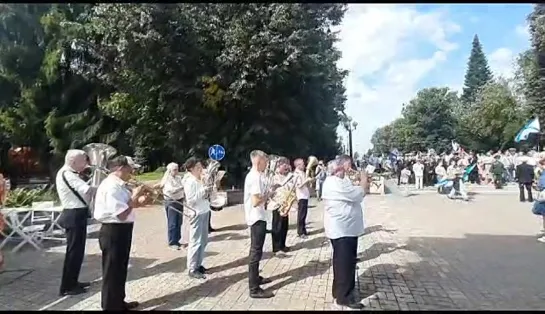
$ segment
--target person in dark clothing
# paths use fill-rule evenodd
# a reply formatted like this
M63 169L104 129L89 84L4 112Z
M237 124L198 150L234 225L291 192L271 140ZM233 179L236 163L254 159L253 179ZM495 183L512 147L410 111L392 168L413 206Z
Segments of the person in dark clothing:
M495 158L495 162L492 164L491 168L491 172L493 176L494 180L494 184L496 189L502 189L503 187L503 175L505 171L505 168L502 162L499 161L500 155L497 155L493 158Z
M527 161L526 157L521 160L522 163L516 166L515 175L517 181L519 185L519 198L521 202L525 202L526 200L525 196L524 189L526 189L528 196L528 201L533 202L532 188L532 184L534 180L534 170L533 166L529 165Z
M473 167L472 171L469 174L469 181L472 183L480 184L480 178L478 170L478 166L476 165L478 161L478 156L477 158L476 154L472 154L472 155L469 161L469 167ZM472 166L475 165L474 167Z

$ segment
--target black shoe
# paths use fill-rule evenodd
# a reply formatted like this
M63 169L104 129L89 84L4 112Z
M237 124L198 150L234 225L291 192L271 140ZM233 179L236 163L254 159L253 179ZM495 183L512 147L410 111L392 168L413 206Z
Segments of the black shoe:
M91 283L89 282L78 282L78 287L83 288L87 288L91 286Z
M128 310L136 309L139 305L139 302L135 301L131 302L124 302L125 306L125 309Z
M62 291L58 294L61 296L73 296L82 294L87 292L87 289L81 287L77 287L75 288L70 290L64 291Z
M209 228L208 231L209 233L216 232L216 229L212 228Z
M285 247L280 250L281 251L285 253L287 253L291 251L291 248L289 247Z
M198 271L203 274L204 274L209 270L204 267L205 266L200 265L202 266L199 266Z
M353 302L341 303L337 302L338 305L347 307L351 309L353 309L360 310L364 308L364 305L362 303L351 301Z
M273 281L269 278L265 278L261 276L259 278L260 285L262 285L267 284L272 282Z
M251 298L260 299L265 299L274 297L274 295L272 292L266 291L260 288L259 289L253 292L250 292L250 296Z
M198 271L190 271L189 273L189 277L196 279L206 279L206 276L202 273Z

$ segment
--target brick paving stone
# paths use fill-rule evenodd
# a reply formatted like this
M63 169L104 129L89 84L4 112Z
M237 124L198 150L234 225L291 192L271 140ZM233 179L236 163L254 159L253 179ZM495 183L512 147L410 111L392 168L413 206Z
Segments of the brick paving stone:
M367 197L365 209L366 234L360 238L358 247L357 294L369 310L530 309L545 309L545 271L537 261L545 260L545 251L535 236L540 227L539 221L530 213L529 204L520 203L514 195L478 195L468 204L452 202L439 195L424 194L405 198L390 195ZM331 262L332 250L329 241L323 236L322 207L312 200L308 218L311 235L307 240L299 240L294 232L296 213L292 213L287 242L293 249L286 258L273 257L271 253L271 238L267 235L261 267L262 276L271 278L273 282L263 287L276 293L274 299L254 300L248 297L247 262L249 239L242 208L237 206L213 213L212 224L219 230L211 235L204 263L210 271L205 281L193 280L187 276L185 251L172 251L167 248L164 212L160 207L138 208L126 291L128 300L138 300L143 310L347 310L335 304L331 295L332 275ZM89 236L81 279L94 282L87 294L61 298L57 296L65 246L52 246L40 252L27 248L15 254L6 252L6 272L0 273L0 310L100 310L101 256L97 241L97 226L89 226Z

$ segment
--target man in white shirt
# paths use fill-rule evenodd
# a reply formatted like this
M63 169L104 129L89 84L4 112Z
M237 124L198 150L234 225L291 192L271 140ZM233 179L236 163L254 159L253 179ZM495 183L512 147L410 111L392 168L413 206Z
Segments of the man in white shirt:
M296 196L298 201L297 222L297 233L299 237L305 239L308 234L306 228L306 219L308 211L308 202L310 195L309 183L312 181L306 176L305 169L305 164L303 159L296 159L294 162L295 169L294 173L295 177L296 191Z
M273 254L280 256L285 253L289 252L290 248L286 246L287 233L289 228L289 215L281 216L279 210L274 210L272 213L272 244ZM281 157L279 161L278 160L277 172L274 178L274 185L273 189L275 190L283 184L282 189L293 189L293 179L288 182L285 180L289 180L288 176L290 165L290 161L285 157Z
M187 268L189 272L189 276L196 279L205 279L206 268L202 265L205 250L208 240L208 225L210 213L210 204L207 198L207 194L211 191L212 187L205 187L202 183L201 179L203 171L203 167L200 161L193 157L185 162L184 166L188 172L183 179L183 185L186 198L186 207L190 208L195 212L195 216L189 219L190 229L187 258Z
M333 247L333 282L332 291L333 297L339 305L355 309L360 309L364 306L356 300L354 294L357 257L358 237L364 234L364 221L362 204L365 192L369 187L369 182L366 173L362 172L359 179L360 185L356 187L345 175L345 169L349 168L351 164L350 156L342 156L328 163L328 169L331 174L324 180L322 198L324 202L324 228L326 236L330 239Z
M181 246L180 239L181 241L181 232L183 220L183 203L184 193L182 179L179 174L179 167L177 163L172 162L167 165L166 171L160 183L163 192L166 215L167 216L168 242L169 247L176 250L180 250Z
M135 218L133 209L144 205L147 201L143 195L145 191L142 186L137 187L131 191L125 184L131 177L134 169L140 167L129 157L119 156L109 161L109 168L111 172L101 183L96 191L94 210L94 218L102 224L99 235L99 243L102 254L102 282L101 303L104 311L126 311L138 307L138 302L125 302L125 287L131 247L133 227Z
M416 189L422 189L423 187L423 183L424 165L419 161L421 160L417 160L415 164L413 165L412 169L414 173L415 177L415 185Z
M268 291L263 290L260 285L272 282L269 279L259 276L259 264L262 257L264 243L266 238L267 216L265 205L268 199L268 191L264 191L263 173L267 166L268 158L264 151L256 150L250 153L252 167L246 176L244 186L244 203L245 215L247 224L250 228L250 236L251 240L250 244L249 261L249 285L250 297L255 298L270 298L275 295Z
M80 150L68 150L65 159L65 165L57 172L56 179L56 188L63 210L58 222L62 227L66 229L66 236L67 244L60 289L60 296L82 294L90 284L86 282L78 282L80 272L85 253L87 229L87 223L90 213L88 204L94 193L95 189L81 179L78 174L86 168L87 164L87 157L84 151Z

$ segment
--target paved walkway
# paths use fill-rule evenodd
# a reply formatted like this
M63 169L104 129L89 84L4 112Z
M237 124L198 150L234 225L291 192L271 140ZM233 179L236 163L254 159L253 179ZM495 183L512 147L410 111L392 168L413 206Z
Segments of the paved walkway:
M358 272L358 287L365 304L372 309L545 309L545 270L541 264L545 259L545 246L536 241L535 233L540 227L539 221L530 213L529 204L518 203L515 195L477 195L471 203L456 202L437 195L427 194L408 197L384 196L370 196L366 201L366 216L367 234L361 238L359 248L361 260ZM230 310L266 309L321 310L337 309L330 294L332 275L330 261L331 247L323 235L320 206L311 208L309 218L311 237L304 241L298 240L290 228L288 243L294 249L286 259L272 258L270 236L266 242L262 274L274 280L266 288L275 291L276 297L266 300L253 300L248 297L247 282L247 258L249 243L241 206L214 213L213 225L220 230L212 235L204 265L212 272L204 282L187 277L185 252L168 250L165 241L165 212L159 208L146 208L138 210L132 249L127 290L128 299L140 301L143 309L170 309ZM100 310L100 253L96 237L96 226L92 226L81 280L95 281L86 295L61 298L57 296L64 247L53 247L43 252L28 250L7 257L7 271L0 274L0 310Z

